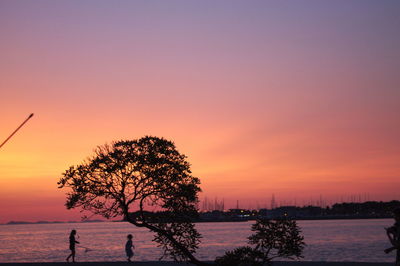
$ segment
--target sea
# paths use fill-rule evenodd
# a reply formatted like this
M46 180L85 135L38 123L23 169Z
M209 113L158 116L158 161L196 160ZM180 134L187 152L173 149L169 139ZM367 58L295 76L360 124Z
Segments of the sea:
M133 234L134 249L134 260L141 261L157 261L162 255L162 250L152 241L154 234L143 228L138 228L126 222L101 222L97 223L72 223L0 225L0 262L63 262L69 254L69 234L72 229L77 230L77 239L80 243L77 248L76 261L125 261L125 255L124 247L127 234ZM393 219L364 219L362 220L310 220L298 221L306 245L303 261L343 261L366 262L393 262L396 254L384 254L383 249L390 247L384 228L393 225ZM255 221L243 222L197 223L196 227L203 237L200 247L196 253L196 257L201 260L212 261L217 257L222 255L227 251L247 244L247 237L252 234L251 226ZM172 260L168 258L163 260Z

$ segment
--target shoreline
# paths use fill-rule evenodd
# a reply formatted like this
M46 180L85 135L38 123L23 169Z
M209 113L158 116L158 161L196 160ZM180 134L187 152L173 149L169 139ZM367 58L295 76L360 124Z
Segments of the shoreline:
M195 265L190 263L183 263L167 261L141 261L125 262L76 262L75 264L71 263L63 262L39 262L31 263L27 262L15 263L0 263L1 266L37 266L41 265L50 266L78 265L83 266L125 266L129 265L140 266L168 266L191 265ZM385 266L394 265L394 263L386 262L326 262L304 261L277 261L273 263L273 266ZM212 262L207 262L212 265Z
M34 222L16 221L12 221L5 223L0 223L0 227L2 225L21 225L50 224L66 224L89 223L106 223L111 222L115 223L126 222L126 221L101 220L100 220L95 221L42 221ZM339 217L331 218L333 217L319 218L306 218L302 217L304 218L300 218L292 219L297 221L324 220L376 220L391 219L394 217ZM196 221L192 223L217 223L230 222L234 223L243 222L256 221L254 220L248 219L250 220L229 220L207 221Z

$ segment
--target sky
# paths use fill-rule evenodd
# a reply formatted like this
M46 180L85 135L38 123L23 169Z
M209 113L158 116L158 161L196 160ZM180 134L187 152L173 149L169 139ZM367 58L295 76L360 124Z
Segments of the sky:
M224 199L226 207L235 207L238 200L241 207L268 207L273 193L278 204L306 204L322 198L328 203L344 200L400 200L400 1L341 0L337 1L54 1L0 1L0 139L1 143L31 113L36 114L13 138L0 149L0 224L12 220L75 220L80 217L79 211L67 211L64 206L66 190L57 189L57 182L68 167L81 163L99 145L122 139L136 139L147 135L158 136L174 141L179 151L187 155L194 175L201 179L201 197Z

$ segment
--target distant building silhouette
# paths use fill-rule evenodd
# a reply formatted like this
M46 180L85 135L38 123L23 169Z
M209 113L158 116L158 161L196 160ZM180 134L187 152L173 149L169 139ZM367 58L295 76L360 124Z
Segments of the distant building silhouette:
M271 204L270 208L273 209L275 209L277 206L275 198L275 196L273 193L271 199Z

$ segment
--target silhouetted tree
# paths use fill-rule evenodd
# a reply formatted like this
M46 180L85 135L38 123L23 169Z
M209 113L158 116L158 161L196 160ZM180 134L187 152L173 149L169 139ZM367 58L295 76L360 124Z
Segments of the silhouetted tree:
M263 253L263 262L269 262L276 258L289 258L287 259L303 258L302 253L305 246L304 239L301 235L301 231L295 220L279 219L281 220L257 220L255 224L252 225L252 231L256 232L249 237L249 244L255 245L255 250L259 251Z
M199 187L199 179L191 175L190 165L186 160L186 156L178 152L173 142L160 138L147 136L137 140L121 141L114 142L110 145L99 146L95 151L95 155L79 165L71 167L63 173L63 177L58 182L60 188L67 187L71 189L67 194L66 206L68 209L77 208L108 218L122 216L127 221L135 226L147 228L156 233L154 239L164 251L164 256L169 256L176 261L190 261L195 264L202 265L193 255L198 247L201 236L190 219L197 214L196 204L198 200L197 193L201 191ZM148 208L163 210L169 215L167 223L164 217L158 221L153 217L149 221L146 212Z
M241 247L227 253L223 256L216 259L216 263L220 265L272 265L272 260L279 257L291 259L302 258L302 253L305 246L304 237L300 234L301 232L295 220L285 220L287 219L273 220L256 220L256 223L252 225L252 229L250 229L256 233L249 237L249 243L255 247Z

